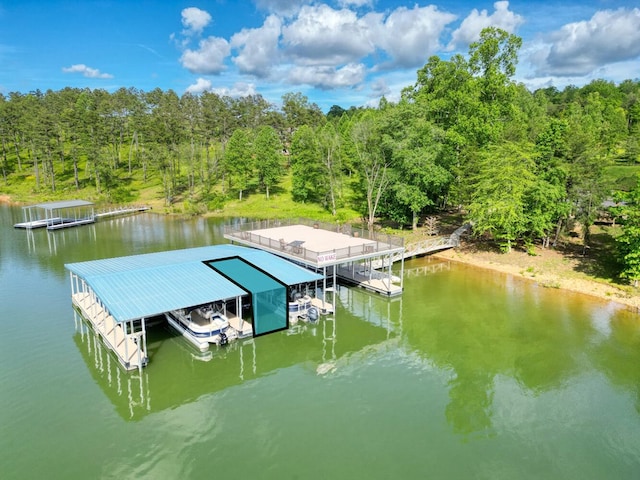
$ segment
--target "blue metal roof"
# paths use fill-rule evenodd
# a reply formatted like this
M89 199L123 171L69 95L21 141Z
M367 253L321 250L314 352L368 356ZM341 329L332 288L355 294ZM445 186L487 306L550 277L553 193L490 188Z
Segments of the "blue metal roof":
M94 205L93 202L82 200L68 200L64 201L57 201L42 203L30 206L25 208L38 207L49 211L59 209L73 208L77 207L90 206Z
M211 246L67 264L66 268L84 280L93 290L115 319L120 322L159 315L167 311L243 296L248 293L205 264L205 261L238 256L266 271L288 285L314 281L323 277L266 252L249 248L230 245L215 245Z

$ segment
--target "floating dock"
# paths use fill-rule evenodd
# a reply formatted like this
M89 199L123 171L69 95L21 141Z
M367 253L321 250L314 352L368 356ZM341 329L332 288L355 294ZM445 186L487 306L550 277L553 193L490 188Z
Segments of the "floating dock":
M55 230L95 223L99 219L116 216L128 215L139 212L150 210L149 206L132 206L114 207L95 213L94 203L83 200L71 200L63 201L42 203L23 207L25 221L14 225L15 228L27 229L47 228L47 230Z
M338 279L387 296L395 296L401 294L403 289L404 251L404 242L402 238L375 232L371 234L362 230L353 230L347 226L339 226L306 220L286 221L271 220L267 221L233 224L225 227L224 237L232 242L267 251L322 274L324 279L323 291L327 289L327 281L335 285ZM400 257L401 271L399 277L391 273L392 258ZM375 268L376 264L385 265L385 268Z
M46 227L49 230L53 230L93 223L95 222L94 203L83 200L69 200L67 201L62 201L42 203L23 207L25 221L14 225L15 228L33 229Z

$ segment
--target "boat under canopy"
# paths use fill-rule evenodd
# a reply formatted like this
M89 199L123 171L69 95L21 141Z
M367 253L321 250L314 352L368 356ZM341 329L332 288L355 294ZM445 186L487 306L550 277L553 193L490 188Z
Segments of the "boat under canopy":
M288 328L287 289L300 284L321 281L322 276L264 251L232 245L217 245L203 247L67 264L71 279L72 301L116 354L126 369L140 368L148 362L146 343L146 319L163 315L169 312L223 302L230 323L240 320L240 324L252 321L254 336ZM281 290L277 296L282 302L282 317L274 320L273 313L278 310L277 300L259 296L266 290L260 290L260 285L267 286L269 292ZM252 318L243 319L244 303L253 304ZM124 351L119 351L124 344Z

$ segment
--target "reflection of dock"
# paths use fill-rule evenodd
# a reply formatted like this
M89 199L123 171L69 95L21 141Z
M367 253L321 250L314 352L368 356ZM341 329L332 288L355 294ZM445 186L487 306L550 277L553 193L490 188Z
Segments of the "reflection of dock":
M315 323L300 322L287 331L239 342L233 342L225 347L218 347L213 355L206 357L183 341L162 322L148 328L149 347L152 351L153 367L137 371L124 372L110 350L82 315L75 313L76 332L73 339L92 377L111 402L119 415L126 420L139 420L150 414L180 407L208 396L294 366L304 375L325 376L361 363L379 345L383 346L394 336L385 326L368 321L341 310L344 319L342 323L338 316L323 316ZM382 305L390 301L397 305L397 299L391 300L356 289L362 295L369 295ZM200 424L212 416L198 417L194 420Z
M447 261L443 261L430 265L426 265L418 267L405 269L405 277L415 277L422 276L439 272L451 270L451 262Z
M148 409L150 401L148 378L141 370L137 375L131 373L127 375L122 374L121 370L109 351L98 338L97 334L88 327L86 320L74 311L74 319L77 335L74 339L96 379L105 382L105 387L114 395L127 405L128 411L128 418L133 418L137 411Z

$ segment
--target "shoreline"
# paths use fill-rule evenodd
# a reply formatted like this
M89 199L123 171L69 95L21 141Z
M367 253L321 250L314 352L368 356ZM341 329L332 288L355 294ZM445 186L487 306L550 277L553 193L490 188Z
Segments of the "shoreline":
M452 261L471 266L511 275L528 281L532 281L543 287L574 292L592 297L605 302L614 302L632 312L640 312L640 295L627 291L632 287L619 287L588 278L582 278L573 272L575 264L562 258L562 254L553 250L537 251L541 255L531 256L523 252L512 252L508 254L478 251L466 244L456 249L447 250L433 254L434 258ZM553 265L559 262L563 263L565 267L562 271L554 270Z
M632 292L630 287L617 286L597 281L587 276L581 276L575 273L578 261L566 259L560 251L546 249L536 249L536 255L532 256L522 252L513 251L507 254L484 251L477 249L473 244L463 242L460 247L435 253L431 257L451 261L515 276L529 281L533 281L546 288L552 288L569 291L590 296L606 302L614 302L634 312L640 312L640 293ZM21 202L14 202L10 196L5 194L0 194L0 203L19 206Z

